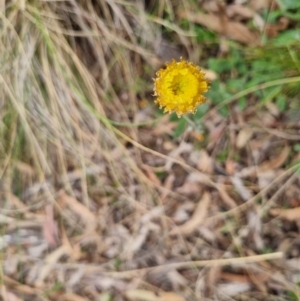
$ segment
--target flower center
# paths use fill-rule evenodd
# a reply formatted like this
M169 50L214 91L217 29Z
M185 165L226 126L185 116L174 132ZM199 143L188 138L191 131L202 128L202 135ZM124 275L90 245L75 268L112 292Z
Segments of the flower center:
M192 74L185 72L182 73L184 74L181 73L174 75L171 81L169 88L171 92L172 92L174 96L179 97L179 99L185 99L185 101L189 101L194 97L197 95L198 89L198 82L196 77Z
M175 75L171 83L170 88L173 93L178 96L178 95L186 93L185 92L185 88L187 84L187 81L185 77L181 75Z

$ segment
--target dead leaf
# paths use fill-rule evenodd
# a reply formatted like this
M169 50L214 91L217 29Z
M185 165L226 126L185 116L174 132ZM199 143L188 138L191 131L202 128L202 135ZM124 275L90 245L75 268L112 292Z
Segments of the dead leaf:
M269 161L262 163L259 167L259 171L262 171L275 169L281 167L285 162L288 156L290 151L290 147L289 146L285 146L284 148L278 156L274 158Z
M248 271L248 274L235 274L231 273L223 272L220 274L220 278L224 280L236 282L247 283L252 282L252 278L254 278L255 277L257 281L264 282L267 280L271 277L270 275L266 273L262 273L258 274L258 273L253 274L252 272ZM251 272L251 276L250 274Z
M139 289L135 289L133 290L129 290L125 292L126 299L127 298L131 300L150 301L184 301L186 300L182 297L172 292L167 292L157 293L157 294L151 291L143 290Z
M231 18L236 15L241 17L244 19L250 19L254 17L255 12L251 9L248 7L244 6L240 4L234 4L230 5L227 5L226 10L227 15L230 19Z
M253 197L253 193L246 187L245 186L243 182L240 177L236 176L231 177L231 180L233 184L237 191L243 199L245 202Z
M162 201L167 197L172 189L174 181L175 181L175 177L174 174L170 174L166 179L163 186L165 189L162 191L161 198Z
M281 112L280 111L278 107L275 103L269 102L268 101L265 105L265 106L273 116L278 117Z
M229 175L233 175L235 172L237 163L233 160L230 159L226 160L225 165L225 169L227 174Z
M38 288L33 288L30 286L23 284L19 284L21 283L17 281L12 278L11 278L6 275L4 275L4 280L6 285L13 288L13 289L18 291L19 293L26 294L37 295L41 295L42 293L43 292L37 289Z
M247 275L236 274L223 272L220 274L220 278L224 280L238 282L245 283L249 283L250 281L249 276Z
M171 269L168 273L167 271L167 276L170 281L171 282L174 289L177 290L184 286L187 286L189 282L186 278L179 273L176 269Z
M162 301L185 301L185 299L179 295L173 292L163 292L159 294L160 298L159 300Z
M242 128L237 136L236 143L237 148L241 149L245 147L248 142L251 138L253 134L253 132L250 128L246 127L248 128Z
M54 299L64 301L86 301L87 299L78 295L71 293L67 293L63 294L57 294L57 296L56 297L54 293L53 297L51 294L52 299Z
M226 36L230 39L232 39L247 45L253 45L258 44L258 34L255 32L249 30L246 26L241 23L227 20L225 22L218 16L211 14L206 14L198 12L197 14L190 12L180 12L179 17L182 18L186 18L190 21L200 24L210 29Z
M230 296L235 296L235 295L243 293L250 290L251 288L251 283L232 282L228 283L223 283L218 285L217 288L219 290L224 294Z
M263 189L273 181L276 177L277 176L274 170L272 170L260 171L259 167L256 172L258 177L258 184L260 189Z
M219 126L211 125L209 130L210 132L210 138L209 136L210 143L214 143L218 142L224 131L226 127L226 124L222 122Z
M270 8L270 4L274 1L272 0L250 0L249 3L249 5L253 10L258 11L263 10L261 9L267 8L269 9Z
M204 192L203 196L199 202L197 207L191 218L185 223L173 229L170 233L170 235L182 234L183 235L189 235L193 233L203 222L208 212L208 207L210 203L211 200L210 195L208 192Z
M22 301L22 299L21 299L13 293L11 292L4 292L6 293L2 293L3 299L3 300L8 301Z
M39 271L39 274L37 278L34 283L35 287L41 288L45 285L44 281L45 281L53 269L55 269L55 266L63 256L69 256L70 254L70 249L64 245L56 249L48 255L47 255L45 259L45 263L41 268Z
M96 218L94 214L85 206L81 203L71 196L67 195L64 191L61 191L58 198L58 203L60 203L62 207L66 204L74 213L80 217L82 221L86 224L86 227L87 231L92 231L95 229L96 225Z
M288 259L285 261L289 268L291 268L291 269L300 271L300 258L295 258L291 259Z
M274 24L267 24L265 30L268 37L272 38L276 37L279 33L281 31L285 30L288 26L290 22L288 21L290 20L284 17L282 17Z
M56 222L54 219L54 215L53 204L47 204L45 207L45 219L43 225L43 231L44 237L47 242L50 246L55 246L57 245L58 237L58 227Z
M165 134L173 135L172 134L174 129L177 125L177 123L175 122L171 122L169 121L169 117L166 113L166 115L162 117L157 125L152 132L153 136L160 137Z
M207 69L201 68L201 71L205 73L205 78L209 80L209 81L213 81L217 79L219 77L217 73L215 71Z
M62 224L60 228L61 240L62 244L68 251L68 255L69 253L73 260L79 260L81 256L81 248L79 243L72 245L71 244L68 237L66 233L66 231L63 225Z
M278 216L279 217L287 220L292 221L300 220L300 207L298 207L291 209L287 209L275 208L270 210L270 214L274 216Z
M199 184L194 182L191 182L187 180L183 185L177 188L176 187L176 192L177 192L181 194L191 196L189 195L198 194L200 193L202 189L202 185Z
M161 185L161 181L160 180L156 175L151 167L145 164L144 165L143 163L142 168L145 172L148 178L157 185Z
M206 278L206 288L208 295L211 295L213 292L219 280L220 273L221 271L221 267L219 266L214 266L210 268L205 278Z
M223 201L225 205L231 209L237 207L237 205L235 201L224 191L226 190L221 189L217 190L219 191L220 196Z
M188 213L194 211L195 205L194 203L190 201L187 201L179 205L173 215L173 221L176 223L183 223L187 221L190 217L190 213Z
M175 149L171 151L168 155L171 158L166 160L165 168L168 172L171 169L174 163L174 162L172 159L172 158L179 159L179 158L181 154L186 152L188 153L192 151L193 150L193 146L191 143L187 143L183 141L184 142L181 142L179 146Z
M205 173L212 174L213 172L214 167L213 165L213 161L212 159L205 150L201 150L199 154L199 158L197 164L197 168L201 171Z

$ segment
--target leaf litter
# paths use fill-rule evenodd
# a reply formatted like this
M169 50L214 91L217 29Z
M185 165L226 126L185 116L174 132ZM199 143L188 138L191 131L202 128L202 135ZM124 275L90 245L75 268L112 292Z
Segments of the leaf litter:
M215 110L203 123L203 136L210 138L203 143L194 135L187 135L188 127L179 138L173 139L176 123L165 116L155 121L152 126L146 125L133 130L120 126L130 137L134 136L145 148L122 141L111 149L112 137L96 128L84 135L77 128L78 140L84 141L82 147L92 154L89 158L90 170L81 164L76 167L70 158L55 158L66 164L67 171L51 182L38 178L30 163L17 162L16 167L25 179L32 179L32 184L20 193L15 189L14 193L1 192L2 202L0 220L2 232L0 247L2 254L4 279L1 294L2 300L151 300L158 301L179 300L251 300L253 295L258 300L280 300L280 295L288 296L290 292L299 294L299 264L300 188L299 167L292 169L291 164L298 164L299 156L292 148L297 142L288 131L299 134L299 123L288 126L277 109L268 105L258 116L251 109L238 112L239 116L225 117ZM259 18L262 8L270 6L270 1L237 1L224 7L212 0L209 6L203 6L205 13L188 10L174 13L174 17L186 18L189 22L200 24L225 38L252 45L259 42L261 26L249 29L245 22ZM112 28L123 35L115 40L136 64L136 68L142 68L141 57L158 65L162 57L162 49L147 49L149 41L137 48L129 42L132 31L146 25L147 15L140 19L120 2L113 2L113 6L98 13L108 16L113 11L113 18L108 18ZM129 95L122 100L131 113L122 119L124 114L108 104L106 114L113 120L141 122L154 116L150 110L140 116ZM113 35L107 29L107 24L93 24L95 30L108 35L100 48L108 58ZM124 59L120 65L111 62L110 80L117 78L121 67L125 77L131 73ZM76 47L82 47L100 70L106 66L87 43L83 42ZM100 142L90 139L95 132L109 141L93 152L93 147ZM184 41L179 39L178 45L163 45L167 49L173 49L177 55ZM70 151L73 145L66 137L64 143ZM209 69L212 81L217 79L215 72ZM82 20L89 20L83 27L93 20L86 14ZM77 8L74 3L64 9ZM138 91L134 97L139 97L144 92ZM94 127L90 124L84 124L85 128ZM118 87L120 95L123 87ZM290 174L284 175L289 168ZM56 141L56 147L62 146ZM165 155L159 157L156 152Z

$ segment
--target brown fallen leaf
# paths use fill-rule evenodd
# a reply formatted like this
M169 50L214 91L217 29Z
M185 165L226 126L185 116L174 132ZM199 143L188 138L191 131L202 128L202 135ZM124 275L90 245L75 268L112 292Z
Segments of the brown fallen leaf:
M213 160L208 154L205 150L201 150L199 154L199 158L197 164L197 169L205 173L212 174L214 169L214 164Z
M50 274L53 269L55 269L55 264L57 264L62 257L66 256L70 257L70 249L64 245L59 247L52 252L48 255L46 257L44 261L45 262L39 270L39 271L38 275L36 280L35 278L34 284L36 288L43 288L45 284L45 280Z
M210 131L210 141L211 143L215 143L218 142L223 133L224 129L225 131L226 125L224 122L222 123L216 127L212 127Z
M287 209L275 208L270 210L270 214L274 216L278 216L279 217L287 220L292 221L300 220L300 207L298 207L291 209Z
M167 134L171 135L172 134L174 129L177 125L177 123L175 122L171 122L169 121L169 117L170 116L166 115L165 116L161 118L152 132L153 136L157 137L161 137L162 135Z
M225 168L226 172L228 175L232 175L234 174L236 170L236 166L237 164L234 160L228 159L227 159L225 163Z
M259 37L258 33L249 30L246 26L241 23L233 21L225 20L216 15L211 14L197 13L187 11L185 12L180 12L179 15L180 18L185 18L192 22L200 24L212 30L224 35L229 38L245 44L250 45L248 44L254 45L258 44L259 40L258 37Z
M163 292L159 294L160 298L160 301L185 301L185 299L177 294L173 292Z
M285 162L290 152L290 148L289 146L285 146L284 148L278 156L268 161L261 164L258 168L259 171L272 170L281 167Z
M284 17L282 17L274 24L267 24L265 30L268 37L272 38L276 37L279 33L287 28L290 22L288 21L290 20Z
M78 295L77 295L73 293L67 293L63 294L57 294L57 297L56 294L51 295L52 298L55 299L57 298L57 300L66 301L86 301L87 299Z
M218 191L221 198L223 202L228 208L232 209L237 207L237 205L235 201L228 195L224 189L219 189Z
M23 284L19 284L21 283L17 281L10 277L6 275L4 275L4 283L7 284L5 285L10 287L14 290L17 291L23 295L26 294L37 295L41 295L42 293L42 291L36 288L31 288L33 287Z
M262 10L262 9L266 8L270 9L270 5L273 4L274 1L272 0L250 0L249 3L249 5L253 10L258 11Z
M83 204L78 201L73 197L69 195L68 195L63 191L61 191L57 200L61 207L68 206L70 210L71 210L77 215L81 218L81 219L86 225L86 231L93 231L95 228L97 223L96 222L96 216Z
M47 204L45 207L45 219L43 225L43 231L44 237L49 245L54 247L55 246L57 245L58 241L58 228L57 223L54 218L54 211L53 204Z
M175 191L181 194L189 196L194 194L200 194L200 193L202 189L202 185L199 184L194 182L186 181L183 185L175 189Z
M254 275L242 274L236 274L224 272L223 271L220 275L220 278L224 280L238 282L247 283L252 282L252 278ZM265 273L266 274L260 273L262 274L255 274L256 279L263 282L267 280L271 277L269 274Z
M142 168L145 172L147 177L153 182L157 185L161 185L161 181L160 180L156 175L151 167L145 164L144 165L143 163Z
M140 289L132 289L134 290L129 290L125 292L125 296L130 300L150 301L185 301L185 299L175 293L171 292L162 292L157 294L151 291L144 290Z
M161 198L162 201L167 197L172 189L175 179L175 178L174 174L170 174L166 179L164 182L163 188L164 186L165 190L162 191Z
M205 278L206 286L206 290L208 295L212 295L217 284L219 282L221 270L222 268L219 266L213 266L211 267L210 267L208 272Z
M253 134L253 131L249 128L245 128L241 129L237 136L236 140L236 144L237 148L241 149L244 148L251 138Z
M234 186L239 194L243 199L245 202L253 197L253 195L252 191L245 186L241 178L235 175L232 178L231 176L231 180Z
M251 282L248 275L236 274L224 272L223 272L221 273L220 274L220 278L227 281L231 281L238 282L247 283Z
M251 9L248 7L244 6L240 4L231 4L226 7L226 12L228 16L230 18L237 15L238 16L244 19L250 19L254 17L255 12Z
M8 301L22 301L22 299L21 299L13 293L11 292L5 292L7 293L2 293L3 300Z
M81 252L81 248L79 243L72 245L71 244L68 237L65 229L63 225L61 225L60 230L61 239L62 245L69 251L67 251L70 255L74 261L79 260L82 254Z
M291 269L300 271L300 258L291 258L293 259L288 259L285 261L288 267Z
M213 81L217 79L219 77L217 73L215 71L207 69L201 68L202 72L206 73L205 74L205 78L209 80L209 81Z
M195 210L191 218L185 223L171 230L170 235L182 234L183 235L189 235L193 233L203 222L207 215L208 211L208 207L210 203L211 200L210 195L208 192L204 192L204 193Z

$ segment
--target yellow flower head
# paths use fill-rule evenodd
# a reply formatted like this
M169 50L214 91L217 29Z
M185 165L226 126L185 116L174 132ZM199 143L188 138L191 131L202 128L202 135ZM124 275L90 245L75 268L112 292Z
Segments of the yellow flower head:
M209 88L207 80L204 77L205 75L198 66L181 58L179 62L178 62L173 59L171 63L166 63L166 69L161 69L156 73L157 77L154 80L154 96L157 96L155 103L159 104L160 108L164 107L164 112L171 112L175 111L179 117L183 114L190 113L188 112L195 113L197 106L205 102L206 100L202 93L207 92Z

